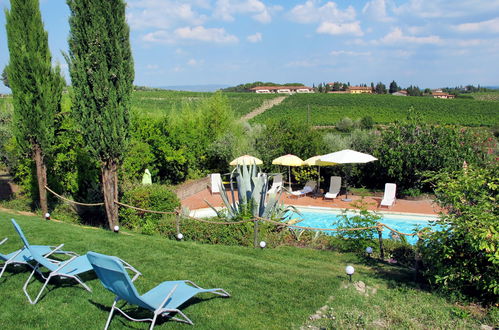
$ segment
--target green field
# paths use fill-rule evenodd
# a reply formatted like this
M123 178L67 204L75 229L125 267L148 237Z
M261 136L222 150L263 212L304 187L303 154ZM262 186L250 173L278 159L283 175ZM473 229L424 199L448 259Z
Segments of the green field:
M36 217L15 215L30 243L55 245L65 243L64 249L83 254L90 250L118 256L132 264L144 275L134 282L141 294L164 281L189 279L207 288L221 287L227 290L233 297L222 298L204 294L186 304L181 310L194 321L196 329L296 329L310 325L328 328L378 328L421 329L440 328L479 329L481 324L494 324L494 316L469 307L456 305L422 288L412 281L412 272L403 268L373 261L367 262L353 254L342 254L330 251L321 251L304 248L284 247L263 250L236 246L206 245L190 242L179 242L162 237L133 234L117 234L104 230L42 220ZM4 328L29 329L102 329L115 296L105 289L93 275L86 276L86 283L93 289L91 294L67 279L62 286L54 279L37 305L30 305L23 293L22 287L29 274L20 267L11 271L7 270L1 280L0 323ZM17 249L22 245L9 220L14 215L1 211L0 216L0 237L10 238L0 249L4 253ZM110 329L141 329L149 327L149 323L134 323L115 313ZM172 321L158 323L157 329L186 328L192 327ZM354 265L356 272L353 277L354 282L349 283L344 271L346 264ZM325 305L325 318L310 322L309 317ZM28 288L32 294L41 288L42 282L36 278ZM365 291L360 291L353 285L357 280L366 284ZM151 317L146 313L140 313L142 317Z
M195 104L213 95L213 93L203 92L166 91L134 91L132 98L132 109L147 116L160 116L168 114L172 109L179 108L185 103ZM224 93L228 100L231 107L235 112L237 117L241 117L258 107L266 100L276 97L277 95L269 95L249 93Z
M437 124L455 124L469 126L491 126L499 124L499 102L483 101L468 99L456 99L448 100L423 97L404 97L388 95L358 95L336 94L296 94L289 97L279 105L254 118L252 122L264 123L270 120L285 118L305 122L307 121L307 110L310 106L310 124L319 126L335 125L340 119L347 117L354 119L359 119L365 116L371 116L376 123L380 124L391 123L397 120L407 119L408 109L412 107L421 114L424 121Z
M498 91L490 92L480 92L468 94L471 95L474 99L478 100L487 101L499 101L499 89Z

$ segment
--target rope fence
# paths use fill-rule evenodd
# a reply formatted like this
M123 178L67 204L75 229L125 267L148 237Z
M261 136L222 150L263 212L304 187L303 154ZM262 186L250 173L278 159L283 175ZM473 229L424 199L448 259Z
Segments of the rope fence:
M182 218L188 219L204 223L216 225L234 225L252 222L254 223L254 244L256 248L258 244L258 222L266 222L277 226L286 227L290 229L299 229L312 231L331 232L343 232L375 229L378 231L381 256L382 260L384 256L382 233L384 227L396 234L406 236L420 236L420 233L404 233L392 228L384 223L378 222L375 226L352 228L324 228L306 227L272 220L258 217L257 218L238 221L228 221L220 222L202 219L183 214L180 210L174 211L158 211L145 209L126 204L115 200L114 203L121 207L129 208L140 212L157 214L176 215L176 226L177 236L180 235L180 223ZM71 200L60 195L53 191L49 187L45 186L46 190L48 191L58 198L64 201L75 205L86 206L103 206L105 203L82 203Z

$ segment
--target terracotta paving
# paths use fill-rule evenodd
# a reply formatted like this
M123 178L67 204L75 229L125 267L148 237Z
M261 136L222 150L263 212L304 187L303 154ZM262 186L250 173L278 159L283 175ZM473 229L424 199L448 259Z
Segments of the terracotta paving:
M428 214L437 215L440 209L433 201L428 199L415 201L409 200L397 199L394 205L388 208L384 207L379 207L382 197L367 196L363 198L367 204L367 208L371 210L386 211L392 212L409 213ZM340 195L334 200L323 200L321 197L317 198L310 197L292 198L284 194L280 200L288 205L304 206L323 207L346 209L355 209L354 202L362 198L356 195L347 196L352 199L352 202L345 202L341 200L346 196ZM206 202L207 201L214 206L223 206L222 200L219 194L212 195L208 189L206 189L181 201L183 206L187 207L192 210L210 207Z

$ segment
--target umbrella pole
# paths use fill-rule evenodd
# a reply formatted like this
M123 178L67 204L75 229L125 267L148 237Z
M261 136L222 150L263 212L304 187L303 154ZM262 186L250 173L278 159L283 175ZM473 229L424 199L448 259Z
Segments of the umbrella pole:
M291 176L290 167L292 166L288 166L288 179L289 189L290 193L292 191L291 186Z
M318 176L317 185L316 189L317 193L320 192L320 164L318 167Z

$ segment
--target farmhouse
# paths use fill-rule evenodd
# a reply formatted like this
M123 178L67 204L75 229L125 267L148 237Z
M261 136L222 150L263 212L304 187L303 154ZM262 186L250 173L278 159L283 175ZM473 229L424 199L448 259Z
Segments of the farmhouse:
M305 86L258 86L250 89L251 92L258 93L265 93L263 94L276 93L288 94L299 93L312 93L314 92L313 88L312 88Z
M450 94L443 92L433 92L432 94L433 98L448 99L454 99L455 97L455 95Z
M372 94L373 92L373 91L371 87L357 86L349 86L348 89L347 89L350 94L361 94L365 93Z
M399 96L408 96L408 92L405 90L402 90L395 92L390 95Z

